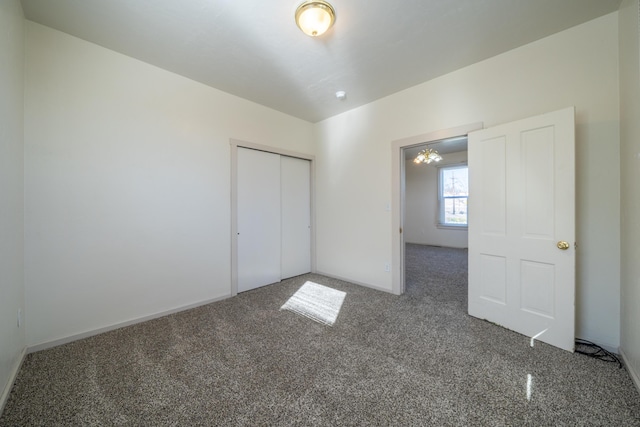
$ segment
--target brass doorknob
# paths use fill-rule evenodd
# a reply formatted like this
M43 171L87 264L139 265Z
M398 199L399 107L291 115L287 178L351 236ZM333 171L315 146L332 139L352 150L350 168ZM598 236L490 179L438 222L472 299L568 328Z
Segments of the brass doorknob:
M558 249L565 250L569 249L570 245L568 242L564 241L559 241L557 244Z

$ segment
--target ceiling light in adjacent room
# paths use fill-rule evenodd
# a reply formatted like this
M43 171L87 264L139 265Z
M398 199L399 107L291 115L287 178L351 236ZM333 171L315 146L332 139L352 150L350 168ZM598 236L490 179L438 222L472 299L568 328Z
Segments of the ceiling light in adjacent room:
M438 162L442 160L442 158L436 150L428 148L420 151L417 156L414 160L414 163L418 164L425 163L429 164L433 162Z
M328 2L322 1L306 1L297 7L295 18L298 27L306 34L313 37L319 36L326 32L333 24L335 20L335 12L333 8Z

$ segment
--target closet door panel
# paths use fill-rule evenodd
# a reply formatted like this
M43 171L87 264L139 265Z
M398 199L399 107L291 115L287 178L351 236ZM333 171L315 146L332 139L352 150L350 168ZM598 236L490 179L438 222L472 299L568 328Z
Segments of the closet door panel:
M237 192L238 260L238 293L281 281L281 160L279 155L250 149L238 148Z
M310 251L311 246L310 237L310 161L301 159L283 156L281 160L281 202L282 246L281 275L283 279L307 273L311 271L310 260L311 256Z

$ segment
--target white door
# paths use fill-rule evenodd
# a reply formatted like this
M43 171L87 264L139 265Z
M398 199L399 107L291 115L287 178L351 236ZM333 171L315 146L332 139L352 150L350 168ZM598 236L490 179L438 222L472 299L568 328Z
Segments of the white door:
M574 108L570 108L539 116L470 133L468 141L468 160L470 183L469 216L469 314L498 324L525 335L569 351L574 350L575 246L575 193Z
M291 157L281 156L281 222L282 230L281 252L282 256L281 263L281 278L283 279L307 273L311 271L310 258L311 260L310 221L310 161Z
M238 293L281 281L281 238L280 155L238 147L237 168L237 193Z

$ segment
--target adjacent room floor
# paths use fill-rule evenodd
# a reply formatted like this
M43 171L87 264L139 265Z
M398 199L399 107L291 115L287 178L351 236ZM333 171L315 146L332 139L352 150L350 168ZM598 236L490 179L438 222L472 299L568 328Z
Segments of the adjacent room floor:
M0 420L1 426L54 425L441 425L611 425L640 426L640 397L625 369L578 354L572 354L538 342L532 349L526 337L466 315L466 250L407 245L407 294L397 296L317 275L305 275L238 295L234 298L28 355ZM279 308L308 280L346 292L344 302L333 327Z

